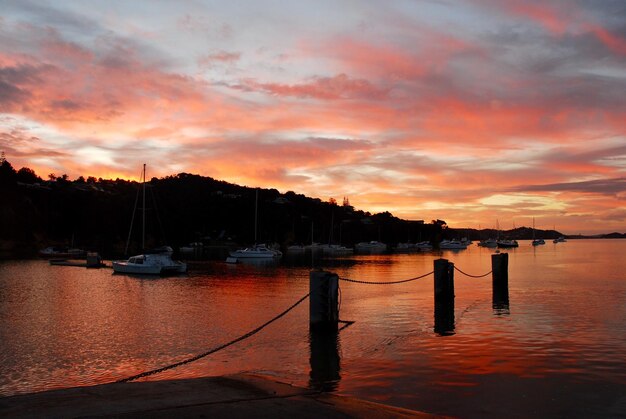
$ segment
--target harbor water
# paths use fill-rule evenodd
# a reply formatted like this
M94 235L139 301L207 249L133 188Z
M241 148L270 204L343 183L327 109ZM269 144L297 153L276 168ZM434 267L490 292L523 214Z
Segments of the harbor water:
M201 359L141 380L156 380L212 376L244 372L261 373L289 383L436 414L465 417L626 417L626 240L597 240L577 240L534 247L527 241L520 241L520 247L509 251L509 306L493 307L491 275L476 279L455 271L454 326L442 334L434 331L433 275L404 284L377 285L340 281L340 319L355 322L332 335L310 334L308 300L252 337ZM287 254L278 264L191 262L188 275L163 278L144 278L114 274L111 270L53 266L42 260L0 262L0 396L5 396L110 382L190 358L244 335L283 311L308 293L310 269L320 267L349 279L377 282L402 280L431 272L434 259L444 257L465 273L481 275L490 271L492 250L471 245L467 250L383 255L357 255L334 259L290 258Z

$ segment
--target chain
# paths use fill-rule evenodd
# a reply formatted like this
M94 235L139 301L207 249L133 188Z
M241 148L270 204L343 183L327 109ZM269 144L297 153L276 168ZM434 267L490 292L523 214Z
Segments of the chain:
M454 265L454 269L461 273L461 274L465 275L469 277L476 278L480 278L485 277L492 273L494 271L490 271L485 274L481 275L472 275L464 272L455 266Z
M434 271L425 274L417 277L411 278L404 280L388 282L373 282L363 281L346 278L338 278L343 281L364 284L389 285L393 284L397 284L404 283L420 279L430 275L434 273Z

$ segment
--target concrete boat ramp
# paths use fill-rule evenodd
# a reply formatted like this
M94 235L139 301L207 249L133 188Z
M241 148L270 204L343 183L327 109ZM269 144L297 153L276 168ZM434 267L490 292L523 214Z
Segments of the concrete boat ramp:
M117 383L57 390L0 398L0 418L66 418L89 417L151 418L298 418L433 418L438 416L308 389L295 387L264 376L245 374L239 374L230 376L164 381Z

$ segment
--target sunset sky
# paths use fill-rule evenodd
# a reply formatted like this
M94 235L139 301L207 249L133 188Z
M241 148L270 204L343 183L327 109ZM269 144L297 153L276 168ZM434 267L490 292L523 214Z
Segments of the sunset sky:
M502 229L531 225L534 216L537 228L559 230L569 234L626 231L626 1L541 0L271 1L60 1L0 0L0 149L15 168L30 167L42 177L55 175L137 178L145 161L149 177L189 172L244 185L289 190L325 200L347 196L355 207L372 212L387 211L406 219L445 219L451 227L494 228L497 219Z

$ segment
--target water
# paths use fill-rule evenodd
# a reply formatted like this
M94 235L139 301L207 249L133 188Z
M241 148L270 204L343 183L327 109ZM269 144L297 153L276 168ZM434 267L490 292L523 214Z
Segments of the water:
M626 417L626 240L584 240L533 247L527 241L510 251L509 284L510 305L507 310L492 308L491 277L476 279L455 273L455 324L449 335L434 333L433 276L400 285L369 285L341 282L341 319L357 321L332 337L308 336L308 300L253 337L193 363L147 378L151 380L219 375L243 372L262 373L296 385L320 388L343 394L438 414L467 417ZM0 396L109 382L193 356L243 335L290 306L307 293L310 264L284 259L279 266L231 265L210 262L193 264L188 276L156 279L144 279L112 274L111 270L53 266L44 261L7 261L0 263ZM434 259L444 256L466 273L481 274L490 271L492 250L472 246L465 251L424 254L355 256L332 262L326 268L343 277L371 281L402 280L432 271Z

